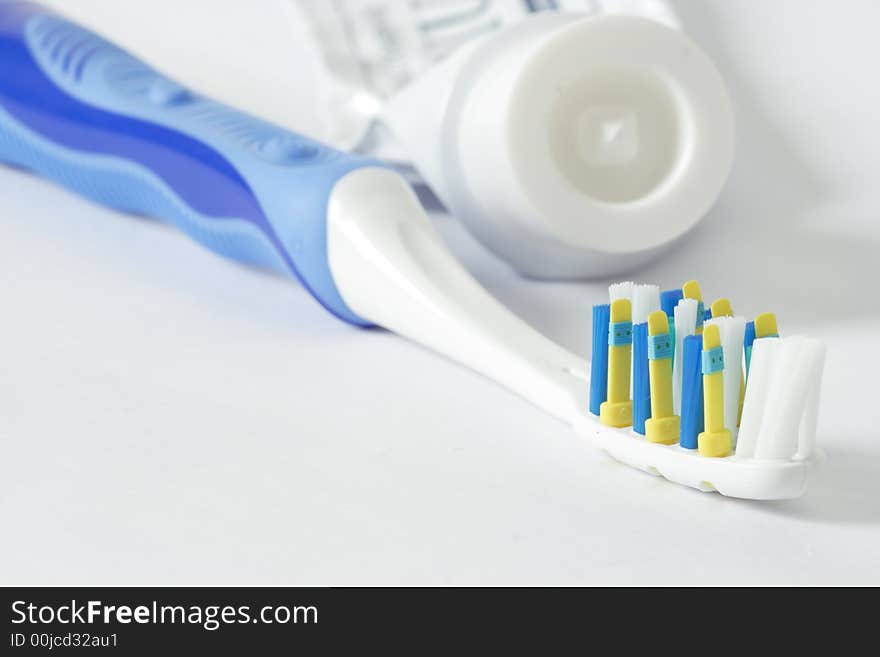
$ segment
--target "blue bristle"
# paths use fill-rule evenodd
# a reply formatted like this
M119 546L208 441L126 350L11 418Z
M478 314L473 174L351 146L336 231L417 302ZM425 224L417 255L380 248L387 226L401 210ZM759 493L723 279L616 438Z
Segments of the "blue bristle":
M608 359L608 335L610 320L610 304L601 304L593 307L593 333L590 390L590 413L599 416L601 404L607 400Z
M749 321L746 325L745 331L744 342L744 346L747 348L751 348L756 338L755 321Z
M661 308L667 315L669 319L669 331L672 344L676 344L674 317L674 309L683 298L683 291L680 289L666 291L661 293Z
M755 321L750 321L746 324L744 340L744 349L746 368L746 378L748 378L748 372L750 367L750 363L753 345L756 339Z
M712 319L712 314L711 310L705 310L703 320L704 322L708 321Z
M683 448L692 449L698 449L698 436L704 429L703 386L701 369L702 363L702 336L694 335L685 338L683 344L681 421L680 444Z
M633 325L633 367L632 371L633 379L633 429L637 433L645 436L645 421L651 417L650 392L648 357L648 327L647 323Z
M674 318L674 310L677 305L683 298L683 291L679 289L661 292L661 308L666 313L669 318Z

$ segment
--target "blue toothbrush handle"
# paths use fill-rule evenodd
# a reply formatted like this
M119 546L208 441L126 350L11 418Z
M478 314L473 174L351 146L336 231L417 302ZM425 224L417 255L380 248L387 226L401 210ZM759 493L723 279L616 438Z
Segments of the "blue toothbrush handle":
M273 269L297 277L325 308L351 324L366 325L342 300L329 270L326 237L326 209L331 192L340 179L357 168L381 166L376 162L342 153L205 98L168 79L106 40L32 2L0 0L0 160L35 172L93 200L124 211L156 217L174 225L211 250L241 262Z

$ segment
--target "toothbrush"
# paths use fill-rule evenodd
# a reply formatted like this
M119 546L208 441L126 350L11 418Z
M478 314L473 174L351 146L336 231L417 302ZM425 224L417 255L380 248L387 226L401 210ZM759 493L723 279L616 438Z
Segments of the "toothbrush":
M725 458L706 458L680 446L649 442L626 427L608 428L588 413L587 390L596 404L613 404L611 415L622 425L631 410L628 366L632 285L617 287L613 305L597 313L599 339L605 338L611 320L621 332L613 352L614 398L609 400L599 381L590 381L590 363L547 339L511 313L478 284L444 246L407 182L377 161L344 154L204 98L166 78L103 39L33 3L15 0L0 3L0 160L33 171L91 199L120 210L155 216L173 225L218 254L246 263L267 267L298 279L327 310L353 326L382 326L476 370L563 421L618 460L688 486L741 498L776 499L800 496L817 453L814 444L821 348L807 339L758 340L752 349L751 376L756 384L747 393L740 443L749 449ZM773 386L797 358L805 359L789 381L798 398ZM609 350L597 349L599 371ZM800 398L811 400L809 409L798 404ZM668 399L657 408L668 414Z

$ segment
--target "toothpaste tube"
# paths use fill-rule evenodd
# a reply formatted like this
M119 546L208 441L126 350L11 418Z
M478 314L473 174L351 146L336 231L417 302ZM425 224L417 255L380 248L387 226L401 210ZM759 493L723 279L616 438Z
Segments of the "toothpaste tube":
M402 2L398 0L282 0L290 10L290 19L296 23L306 22L311 28L314 46L320 53L319 72L317 76L316 114L323 119L322 136L338 148L362 152L398 164L406 173L415 174L409 167L413 156L381 122L382 109L391 98L417 80L429 69L465 45L503 30L540 12L568 12L590 15L620 14L644 17L680 30L680 22L669 4L662 0L430 0L422 2Z

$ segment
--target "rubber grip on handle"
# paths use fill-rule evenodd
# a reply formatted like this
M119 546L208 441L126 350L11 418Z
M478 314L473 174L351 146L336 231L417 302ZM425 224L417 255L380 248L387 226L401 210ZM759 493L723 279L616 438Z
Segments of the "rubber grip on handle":
M104 39L32 2L0 2L0 160L34 171L93 200L124 211L153 216L173 224L210 249L229 258L296 276L327 309L345 321L360 325L368 324L348 308L336 288L327 262L326 215L328 200L336 183L353 169L382 166L375 161L348 155L198 95L167 78Z

